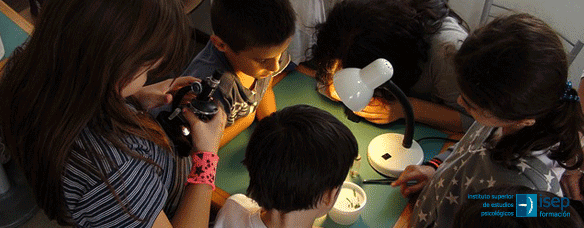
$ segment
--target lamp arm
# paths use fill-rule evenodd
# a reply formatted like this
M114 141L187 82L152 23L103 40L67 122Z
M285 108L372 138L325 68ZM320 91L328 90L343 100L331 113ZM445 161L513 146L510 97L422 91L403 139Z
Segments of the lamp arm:
M413 110L412 106L404 92L396 85L392 81L388 81L385 86L380 87L388 91L395 96L402 107L405 115L405 120L406 126L405 130L404 137L402 144L405 148L410 148L412 145L413 136L414 132L414 117Z

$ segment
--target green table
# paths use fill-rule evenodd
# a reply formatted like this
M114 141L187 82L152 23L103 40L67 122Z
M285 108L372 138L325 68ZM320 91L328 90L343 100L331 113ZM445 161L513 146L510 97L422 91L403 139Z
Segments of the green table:
M21 17L5 3L0 3L0 9L2 13L0 15L0 35L2 42L4 46L5 52L4 56L0 56L0 60L9 57L16 47L22 44L28 37L28 33L32 30L32 26Z
M371 168L367 161L367 148L371 140L378 135L389 132L403 133L405 124L401 121L385 125L377 125L364 121L354 123L345 117L343 105L339 102L334 102L319 94L315 89L315 79L295 71L291 73L274 87L277 105L279 109L298 104L306 104L320 108L331 113L344 123L353 133L356 137L359 145L359 153L363 159L359 170L360 176L356 180L349 177L347 179L359 184L362 179L378 179L383 177ZM317 225L325 227L393 227L406 205L407 200L401 196L398 188L393 188L388 185L361 185L367 194L367 204L358 221L351 226L343 226L335 223L327 217L324 221L318 221ZM246 144L256 124L251 126L222 148L219 152L221 159L218 166L216 185L230 194L245 193L249 180L247 171L241 162L244 157ZM419 139L425 137L448 137L445 133L420 124L416 124L414 139ZM428 140L420 143L425 155L425 160L432 158L444 146L442 141Z

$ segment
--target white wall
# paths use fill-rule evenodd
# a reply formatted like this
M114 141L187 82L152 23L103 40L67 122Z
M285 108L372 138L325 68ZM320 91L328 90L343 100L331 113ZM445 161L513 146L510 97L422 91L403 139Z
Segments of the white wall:
M565 35L569 40L576 40L580 39L584 42L584 0L495 0L495 2L518 11L529 13L540 18L548 23L560 33ZM450 0L449 4L469 25L473 29L478 26L484 4L484 0ZM584 69L584 49L577 57L570 67L569 78L577 87L580 81L580 77L583 73Z

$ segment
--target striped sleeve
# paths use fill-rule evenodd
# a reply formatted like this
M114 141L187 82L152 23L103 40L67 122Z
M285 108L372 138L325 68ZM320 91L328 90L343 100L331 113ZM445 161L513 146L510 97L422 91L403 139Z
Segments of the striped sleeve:
M69 210L73 219L79 225L83 227L150 227L162 209L167 196L167 193L152 166L143 162L137 162L132 160L119 167L119 170L109 176L108 180L114 189L122 203L118 201L104 182L99 182L82 195L78 193L84 191L75 187L75 183L65 183L65 193L69 192L77 197L67 197L69 202ZM127 210L140 220L134 218L124 210Z
M63 178L64 197L71 217L78 227L151 227L159 213L163 208L168 197L168 172L160 172L159 168L140 159L136 159L121 152L115 147L96 136L84 135L98 151L102 156L93 159L82 156L77 153L73 153L75 162L69 162ZM95 159L104 159L103 155L112 160L114 165L101 165L106 172L105 181L97 175L82 171L87 169L87 164L96 164ZM143 154L158 163L164 171L169 167L170 159L159 159L156 153L150 151L150 154ZM138 141L130 144L131 149L140 151L142 146L150 143L142 144ZM148 151L152 147L145 147L141 150ZM109 186L116 192L115 196Z

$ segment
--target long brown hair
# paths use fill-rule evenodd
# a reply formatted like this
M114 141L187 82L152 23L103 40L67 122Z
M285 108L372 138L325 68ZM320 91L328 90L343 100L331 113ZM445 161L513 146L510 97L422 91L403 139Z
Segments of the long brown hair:
M160 65L151 71L151 75L166 75L174 71L178 72L188 59L189 33L188 19L184 13L179 0L48 0L43 6L38 23L23 52L12 58L13 66L6 70L0 83L0 121L7 147L15 161L21 166L35 194L39 205L51 219L58 219L61 224L69 220L64 204L62 182L63 171L70 157L71 151L86 148L82 153L96 156L89 142L81 142L82 146L76 146L74 142L82 130L88 127L108 140L115 146L131 156L147 160L126 147L120 139L126 135L131 134L150 140L170 150L169 142L164 133L150 117L137 115L129 109L126 100L120 96L121 89L131 81L141 67L151 65L162 58ZM87 163L86 171L97 173L107 183L99 164L95 167ZM110 185L110 191L122 202ZM101 159L105 164L109 159Z
M469 35L455 56L455 63L458 75L458 81L461 92L481 108L488 110L496 117L505 120L519 120L532 118L536 120L535 125L525 127L517 132L503 137L494 145L489 145L493 159L509 166L522 157L529 156L532 151L541 150L552 147L549 157L568 169L574 169L580 166L584 158L579 135L584 133L584 119L579 102L562 99L565 92L576 94L575 89L566 90L566 86L568 71L567 56L557 33L543 21L528 14L515 14L504 17L500 17Z

